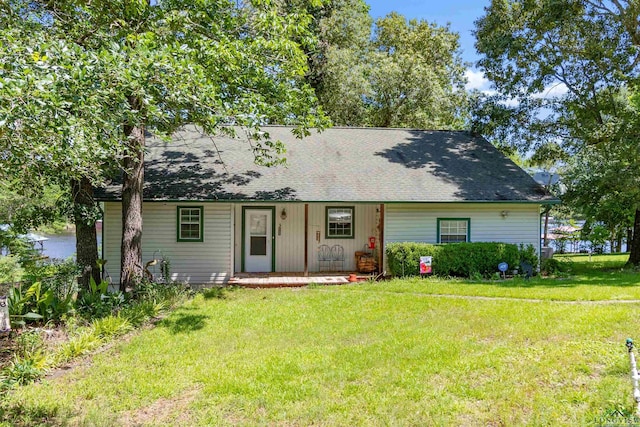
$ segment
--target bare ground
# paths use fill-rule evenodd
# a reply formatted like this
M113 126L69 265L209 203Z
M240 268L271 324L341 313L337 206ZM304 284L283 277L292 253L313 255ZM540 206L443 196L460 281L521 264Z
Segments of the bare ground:
M191 420L192 415L189 409L190 404L196 399L201 392L201 389L196 387L183 391L177 396L171 399L161 398L147 406L139 409L125 412L120 418L119 425L126 427L137 427L162 425L185 426L193 424Z

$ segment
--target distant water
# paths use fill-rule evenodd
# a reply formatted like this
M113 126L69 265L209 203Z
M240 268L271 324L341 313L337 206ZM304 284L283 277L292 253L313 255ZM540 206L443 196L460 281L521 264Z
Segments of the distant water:
M44 235L49 239L43 242L43 255L50 257L48 258L66 259L70 257L74 259L76 258L76 242L75 233L71 232L72 233L66 233L51 235ZM98 251L101 252L101 233L98 233ZM39 250L39 243L35 245Z
M586 241L577 241L573 242L569 241L564 246L564 253L578 253L582 251L583 253L587 253L591 250L592 246L590 242ZM555 253L559 253L562 246L553 240L549 240L549 246L553 248ZM610 242L606 242L603 248L603 253L612 253L611 246ZM627 252L628 248L627 243L622 241L621 252ZM543 244L541 241L541 247Z

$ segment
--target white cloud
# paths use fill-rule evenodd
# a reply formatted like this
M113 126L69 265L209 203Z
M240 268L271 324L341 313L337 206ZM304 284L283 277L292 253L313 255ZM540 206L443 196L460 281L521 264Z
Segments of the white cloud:
M519 101L515 99L511 98L508 99L503 101L500 101L500 103L508 107L515 107L519 105Z
M491 84L489 80L485 77L483 72L470 69L465 70L465 76L467 79L467 83L464 88L468 91L473 90L479 90L486 93L491 94L496 92L491 89Z
M467 83L464 88L468 91L474 90L478 90L485 94L489 96L498 94L497 92L492 86L491 82L487 79L482 71L478 71L470 69L465 70L465 76L467 79ZM519 103L518 101L511 98L500 102L502 104L509 107L516 107Z

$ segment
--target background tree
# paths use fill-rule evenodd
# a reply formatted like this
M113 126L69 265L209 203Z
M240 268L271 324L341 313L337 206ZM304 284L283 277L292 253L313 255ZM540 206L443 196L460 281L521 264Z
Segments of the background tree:
M369 13L369 6L362 0L329 0L316 4L303 0L288 0L283 7L290 13L304 9L312 16L309 28L319 41L314 44L304 44L308 67L305 77L307 82L314 90L322 106L329 114L335 123L345 124L350 123L361 123L365 120L361 97L367 90L366 74L365 69L368 63L368 57L371 47L371 29L373 21Z
M372 20L368 12L369 8L362 0L332 0L309 11L315 18L312 28L321 42L308 52L309 62L308 82L315 89L322 107L335 124L353 126L406 127L437 129L459 129L465 126L467 109L464 70L457 35L448 28L420 20L408 20L395 12L376 21L372 31ZM289 2L291 7L297 8L300 2Z
M450 31L449 27L441 27L422 20L406 20L402 15L391 13L385 17L377 20L373 43L374 51L370 74L371 92L365 96L365 103L369 112L369 124L373 126L386 127L408 127L428 129L462 129L465 124L466 99L464 69L464 65L460 57L459 38L458 34Z
M503 98L485 105L484 112L496 108L501 111L508 134L523 136L521 150L526 151L551 141L559 143L564 151L574 158L593 158L599 152L624 153L615 149L616 145L638 142L628 131L634 127L628 124L636 120L620 109L620 88L631 87L637 82L640 58L638 21L640 6L637 1L571 0L505 1L494 0L488 8L486 15L476 22L477 49L483 55L479 63L488 78L493 82ZM638 228L634 227L633 241L640 240L640 199L629 200L630 208L634 210ZM640 245L631 244L630 264L640 265ZM632 172L637 177L639 168Z
M616 98L617 102L615 115L611 114L607 121L609 140L605 143L594 144L587 150L581 150L567 160L566 179L567 190L563 200L583 214L588 220L588 228L593 224L599 224L609 231L609 238L612 242L612 249L621 246L621 240L628 237L628 244L633 246L633 224L636 207L640 198L640 145L637 138L640 133L640 111L624 89ZM595 135L601 129L593 129Z
M121 288L131 288L142 276L141 244L142 226L142 191L146 133L165 138L185 123L195 123L212 136L220 132L234 133L234 124L249 129L258 161L268 164L280 160L271 155L281 153L282 146L257 130L268 121L296 125L296 134L302 136L310 126L324 125L323 116L316 114L314 91L303 81L307 62L300 43L313 43L313 36L306 30L311 18L305 12L285 14L271 2L254 1L206 0L198 2L172 0L153 2L130 0L79 2L75 1L41 2L27 0L3 3L2 43L14 58L24 65L16 69L11 59L3 60L2 78L16 88L35 87L27 100L20 99L23 111L42 108L53 118L65 117L66 121L38 124L34 115L15 115L12 108L3 109L0 119L9 125L0 136L13 159L28 158L27 152L18 152L11 142L19 135L24 144L61 153L63 144L93 154L95 147L107 147L106 158L117 159L123 182L122 198L123 218ZM49 80L70 82L69 96L57 102L58 90L49 84ZM52 70L53 78L29 72L39 67ZM24 117L32 117L33 130L25 131ZM9 99L10 94L4 85L1 92ZM58 170L58 164L49 162L46 166ZM69 80L64 77L65 73L76 73ZM84 85L95 85L89 90L80 90ZM81 124L72 127L73 120L79 120Z

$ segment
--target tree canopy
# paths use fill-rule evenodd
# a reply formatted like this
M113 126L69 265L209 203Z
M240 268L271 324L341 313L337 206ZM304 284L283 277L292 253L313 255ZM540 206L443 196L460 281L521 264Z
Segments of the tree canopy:
M567 165L573 170L567 177L573 190L597 184L596 193L580 192L582 196L571 199L582 205L597 204L596 194L615 197L616 192L625 193L628 211L635 212L636 224L640 225L640 200L633 189L638 181L640 166L629 153L638 150L637 110L629 107L629 96L623 95L637 84L640 70L640 31L637 24L640 13L640 4L633 0L540 0L534 1L494 0L486 10L486 14L476 22L477 49L483 55L478 64L493 83L500 95L476 103L476 130L498 139L498 144L514 146L524 152L556 144L561 149L545 152L549 156L560 155L571 160ZM640 228L634 226L631 263L640 265ZM628 177L617 179L622 164L630 164ZM594 169L597 180L584 169Z
M245 128L253 140L257 161L269 164L279 161L280 146L258 130L268 122L295 125L297 134L302 135L311 127L325 125L324 116L318 111L313 90L304 80L307 63L302 46L314 44L314 36L307 30L311 18L305 11L285 13L274 3L261 1L204 0L200 1L163 0L151 3L141 0L93 1L64 0L58 2L17 0L0 4L0 149L2 165L26 176L39 169L48 175L63 174L64 178L90 178L97 184L105 175L103 166L120 170L123 177L123 207L122 286L130 286L142 276L140 241L144 148L146 133L166 137L185 123L197 123L206 133L232 132L235 125Z
M414 19L409 20L395 12L376 20L372 30L368 7L362 0L331 1L318 21L319 48L311 54L310 80L325 111L336 125L389 127L409 127L431 129L459 129L465 126L467 106L466 101L464 66L460 56L459 36L446 27Z

